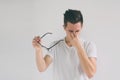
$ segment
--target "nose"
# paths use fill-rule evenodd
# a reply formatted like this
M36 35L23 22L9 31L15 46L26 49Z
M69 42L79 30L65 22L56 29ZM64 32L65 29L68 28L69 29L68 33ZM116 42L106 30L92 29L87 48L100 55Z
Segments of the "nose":
M74 35L76 32L73 32Z

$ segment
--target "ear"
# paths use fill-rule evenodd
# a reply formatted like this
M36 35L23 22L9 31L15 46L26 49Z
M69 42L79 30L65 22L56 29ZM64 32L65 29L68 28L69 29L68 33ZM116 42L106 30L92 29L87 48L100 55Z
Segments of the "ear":
M67 26L63 25L64 30L67 28L65 27Z
M83 23L81 25L83 28Z
M83 28L83 24L81 24L81 28Z

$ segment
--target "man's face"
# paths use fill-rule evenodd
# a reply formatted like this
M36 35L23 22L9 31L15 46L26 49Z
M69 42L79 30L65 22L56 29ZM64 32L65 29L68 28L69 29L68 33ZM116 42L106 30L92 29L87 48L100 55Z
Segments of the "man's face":
M79 36L82 28L82 26L81 22L80 22L73 24L69 22L67 22L67 25L64 29L66 33L67 38L71 38L70 37L71 34L75 34L75 35Z

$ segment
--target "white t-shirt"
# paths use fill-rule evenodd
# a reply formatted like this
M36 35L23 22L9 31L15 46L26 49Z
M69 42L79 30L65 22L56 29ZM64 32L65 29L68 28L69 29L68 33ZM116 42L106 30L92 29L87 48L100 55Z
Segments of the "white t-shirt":
M53 60L53 77L54 79L52 80L89 80L87 76L83 71L80 65L80 59L79 59L77 51L75 47L69 47L66 43L64 38L62 41L61 41L56 45L52 48L51 48L49 52L50 52L50 56L52 56ZM87 55L89 56L87 57L97 57L97 53L95 44L92 42L86 41L82 39L81 40L82 45L85 50ZM54 45L57 41L56 41L52 44Z

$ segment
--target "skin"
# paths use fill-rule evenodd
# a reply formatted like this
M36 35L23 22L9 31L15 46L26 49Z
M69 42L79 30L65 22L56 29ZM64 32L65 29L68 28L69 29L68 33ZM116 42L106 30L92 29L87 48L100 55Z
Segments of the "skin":
M78 36L80 35L83 25L79 22L75 24L73 24L69 22L67 23L67 27L64 28L65 31L67 36L66 37L66 42L68 45L69 46L74 46L77 50L80 61L81 66L83 70L87 75L89 78L92 78L94 75L96 71L96 58L92 57L88 57L85 50L84 49L81 44L81 41Z
M86 74L87 74L88 78L92 78L94 75L96 71L96 58L92 57L88 57L85 50L84 49L81 44L81 41L79 37L78 36L80 35L82 28L83 25L80 23L82 22L80 22L73 24L69 22L67 22L67 26L64 26L64 29L66 33L65 41L67 44L67 45L71 47L72 46L74 46L77 50L81 66L81 67ZM41 40L39 36L38 36L34 38L32 43L34 48L35 48L36 56L36 62L38 70L41 72L45 71L52 62L52 58L48 55L46 55L43 59L42 48L39 44L40 42L41 44Z

